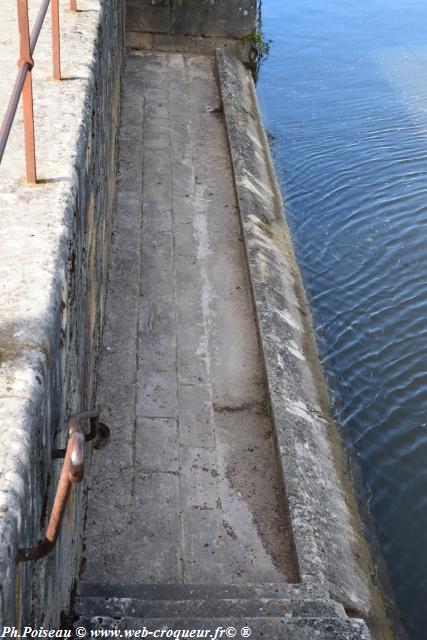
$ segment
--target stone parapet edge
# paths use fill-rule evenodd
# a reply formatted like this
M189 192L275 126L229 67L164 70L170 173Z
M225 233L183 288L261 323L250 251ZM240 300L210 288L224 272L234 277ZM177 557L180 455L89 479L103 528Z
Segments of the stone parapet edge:
M82 545L80 536L85 513L85 487L81 485L72 494L60 538L54 551L45 560L17 564L15 557L18 546L33 546L43 537L62 463L52 460L52 447L64 445L66 439L65 422L67 417L95 399L98 350L102 328L111 217L115 191L116 137L120 89L120 76L124 47L124 10L119 1L91 0L80 3L78 16L67 13L62 28L63 68L78 68L82 75L68 78L54 88L46 81L37 85L35 101L37 136L42 141L37 150L47 167L50 153L59 160L55 170L62 177L44 181L35 187L27 187L19 178L12 180L8 177L0 183L4 252L0 259L0 274L16 283L15 292L2 298L0 325L0 627L29 625L60 629L62 615L67 612L71 592L80 567ZM37 50L39 62L51 56L42 38ZM10 163L23 152L16 154L13 139L9 143ZM37 251L25 244L27 236L36 237ZM60 113L58 107L69 99L69 113ZM63 138L52 137L62 127L67 130ZM9 249L14 252L14 262L8 257ZM17 243L20 237L22 241L22 252Z

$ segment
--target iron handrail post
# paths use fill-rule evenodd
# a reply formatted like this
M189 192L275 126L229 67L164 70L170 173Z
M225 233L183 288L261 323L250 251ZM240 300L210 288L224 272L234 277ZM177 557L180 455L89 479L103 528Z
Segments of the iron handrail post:
M60 35L59 12L59 0L51 0L51 8L52 30L52 45L53 67L53 78L56 80L61 80L60 55Z
M19 67L24 71L25 77L22 90L24 125L24 133L27 183L36 184L36 168L35 145L33 104L32 79L32 75L31 71L34 65L31 52L28 9L28 0L17 0L19 33L20 37L20 58L18 62Z
M30 45L31 53L33 53L50 4L51 4L52 36L52 51L53 73L53 77L56 81L61 79L60 64L60 40L59 17L59 0L43 0L37 16L34 23L30 39Z
M3 121L0 130L0 163L3 156L19 103L21 95L23 99L24 131L27 182L35 185L37 181L36 166L34 120L32 82L32 71L34 64L32 56L50 3L51 1L52 33L52 49L53 79L61 80L60 50L59 0L43 0L30 35L28 11L28 0L17 0L18 23L20 42L20 57L18 62L19 70Z

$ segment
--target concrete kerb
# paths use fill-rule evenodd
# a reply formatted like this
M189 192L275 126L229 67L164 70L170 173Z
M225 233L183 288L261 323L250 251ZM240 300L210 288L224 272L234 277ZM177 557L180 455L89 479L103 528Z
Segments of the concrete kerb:
M85 499L85 489L73 491L57 547L46 560L16 564L16 547L35 545L43 535L62 464L51 459L52 446L62 447L66 442L65 423L67 417L91 404L95 396L95 375L103 314L116 156L116 128L123 46L123 9L120 3L101 0L82 0L78 15L67 12L65 1L61 3L63 83L52 83L49 79L51 53L49 20L42 31L38 45L34 84L37 148L40 184L35 187L26 187L22 179L23 158L21 117L18 112L2 164L0 179L0 278L2 290L0 309L0 530L0 625L40 625L58 627L60 612L68 608L69 595L79 568ZM15 7L12 2L4 17L5 32L1 50L5 64L0 105L2 111L16 72L16 65L9 64L9 57L16 56Z
M375 639L391 637L378 587L371 581L372 565L347 471L341 442L336 427L329 414L329 401L316 349L310 315L285 218L283 204L261 118L252 76L242 63L218 49L216 54L218 80L225 118L239 209L261 346L264 356L270 401L276 432L277 447L288 503L301 582L325 584L333 598L343 604L346 610L368 620Z

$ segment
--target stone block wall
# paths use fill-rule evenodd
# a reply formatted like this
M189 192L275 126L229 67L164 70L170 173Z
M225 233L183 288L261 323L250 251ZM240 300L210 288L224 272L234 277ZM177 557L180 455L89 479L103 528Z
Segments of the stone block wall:
M73 489L57 545L47 559L17 564L16 553L18 547L31 547L43 538L63 462L52 458L52 449L65 446L67 440L66 421L69 416L92 407L96 396L96 375L103 321L112 216L114 201L121 72L124 47L124 10L120 0L89 0L77 15L67 14L63 24L63 82L54 87L48 80L37 85L35 99L39 167L53 158L52 173L36 187L26 187L19 174L20 164L12 168L14 139L10 140L11 159L6 169L17 174L17 180L0 180L0 208L3 212L0 236L0 277L5 285L0 318L0 486L0 626L60 628L61 619L68 611L70 596L79 571L82 555L82 534L86 505L86 488L84 482ZM39 46L39 66L43 65L44 45ZM86 465L90 464L92 449L87 446ZM55 127L62 130L62 136L55 135ZM7 225L8 215L15 223Z
M248 58L248 36L255 31L257 12L257 0L127 0L127 27L129 45L135 48L147 48L185 50L196 52L213 52L216 46L227 46L241 57Z

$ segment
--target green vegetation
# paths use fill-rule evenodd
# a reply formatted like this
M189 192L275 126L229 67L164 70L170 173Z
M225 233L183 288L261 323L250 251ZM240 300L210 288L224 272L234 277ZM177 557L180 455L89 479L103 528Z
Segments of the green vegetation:
M262 62L268 57L272 41L266 38L263 31L262 22L262 0L258 0L258 11L256 28L251 32L241 37L243 41L252 43L250 48L249 57L255 81L257 81Z
M251 42L254 48L256 49L258 58L262 57L263 58L267 57L269 53L271 42L271 40L265 39L263 33L256 28L251 32L241 37L243 41Z

